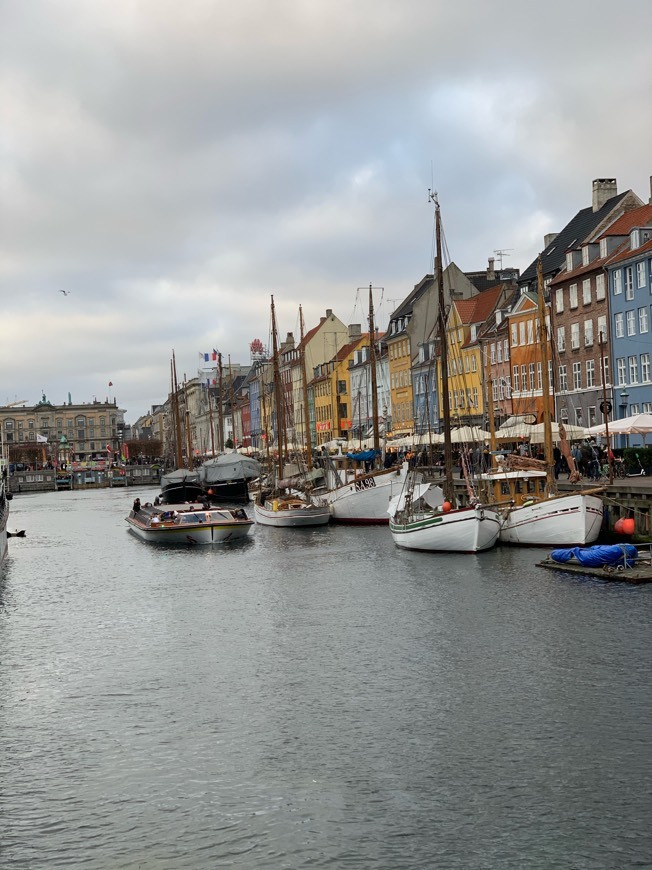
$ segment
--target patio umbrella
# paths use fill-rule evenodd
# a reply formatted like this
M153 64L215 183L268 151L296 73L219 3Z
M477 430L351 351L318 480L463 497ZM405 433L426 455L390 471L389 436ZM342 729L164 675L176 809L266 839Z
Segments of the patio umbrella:
M610 422L608 425L610 434L641 434L645 444L647 435L652 433L652 414L646 413L641 413ZM604 423L589 428L587 432L592 435L602 435L606 434L606 428Z
M582 439L586 437L587 431L584 427L564 423L564 428L566 432L566 436L569 441ZM530 441L533 443L544 443L544 425L541 423L534 426L530 427ZM560 441L559 427L559 423L553 421L551 425L552 431L552 437L553 441Z
M476 426L469 426L467 425L451 431L451 443L471 443L488 441L490 437L490 433Z

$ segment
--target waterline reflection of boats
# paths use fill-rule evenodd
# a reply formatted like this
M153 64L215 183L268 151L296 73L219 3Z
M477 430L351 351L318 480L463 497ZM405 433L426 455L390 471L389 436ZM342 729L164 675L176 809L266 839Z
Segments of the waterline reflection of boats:
M254 524L253 520L249 519L243 509L211 508L207 509L201 504L168 504L159 506L146 505L137 510L132 510L126 520L132 533L144 541L160 544L216 544L244 538L249 534Z
M9 514L9 502L11 495L7 490L7 479L8 469L6 459L0 455L0 564L2 563L7 554L7 525Z

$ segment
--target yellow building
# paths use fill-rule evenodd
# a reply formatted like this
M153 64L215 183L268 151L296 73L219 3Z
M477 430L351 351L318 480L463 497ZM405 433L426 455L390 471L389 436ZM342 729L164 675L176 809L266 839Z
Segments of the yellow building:
M451 422L453 426L474 425L484 428L485 411L482 352L478 336L487 319L493 315L505 292L503 285L484 291L471 299L453 300L448 315L446 329L448 356L448 381ZM441 367L438 367L438 382L440 417L442 410Z
M352 424L352 416L350 378L350 368L354 360L355 352L363 342L369 340L368 333L362 334L357 325L350 325L349 330L349 342L342 347L330 361L319 367L319 372L310 385L315 418L316 442L318 446L335 438L348 440Z

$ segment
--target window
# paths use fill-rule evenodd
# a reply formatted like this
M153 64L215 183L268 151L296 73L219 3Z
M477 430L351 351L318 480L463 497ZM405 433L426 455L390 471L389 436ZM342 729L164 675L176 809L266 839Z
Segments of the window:
M632 403L629 410L629 414L634 415L636 415L640 413L639 403Z
M534 333L533 320L529 320L527 323L527 344L534 344Z
M573 362L573 389L577 390L581 389L581 362Z
M571 309L578 308L578 299L577 284L571 284L569 288L569 305Z
M603 359L604 378L604 382L605 386L610 384L609 369L609 357L604 356Z
M542 390L542 362L537 362L537 389ZM549 383L552 383L551 370L549 367Z
M527 365L521 365L521 387L522 391L527 391Z
M616 313L614 318L615 330L615 337L620 338L624 337L624 313Z
M641 288L645 287L646 282L645 269L645 265L644 261L637 262L637 287Z
M474 386L473 391L473 405L477 410L478 406L478 388Z
M583 413L582 408L577 408L575 409L576 421L576 425L581 426L583 425Z
M560 391L567 391L568 387L567 369L567 365L559 365L559 387Z
M555 307L556 313L563 313L564 309L564 301L563 288L560 287L556 290L555 295L556 309Z
M562 408L560 411L561 422L566 425L568 424L568 412L567 408Z
M572 323L571 326L571 349L578 349L580 345L579 332L579 323Z
M592 319L584 321L584 343L586 347L592 346L594 340L593 327L593 323Z
M567 252L566 255L566 270L569 272L573 270L573 256L572 252Z
M514 391L519 391L519 371L518 366L514 365L513 368L513 387Z
M642 412L645 413L652 413L652 402L644 402L642 405Z
M618 295L622 293L622 271L618 269L613 272L613 291L614 295Z
M511 340L512 346L518 346L518 339L517 324L513 323L511 326Z
M636 334L635 321L635 310L629 310L626 313L627 333L628 337Z
M589 406L588 411L588 426L592 426L596 424L596 406Z
M625 269L625 283L626 299L631 301L634 297L633 274L633 267L628 265Z
M529 389L533 392L535 388L535 368L534 363L529 363Z
M500 340L497 344L496 348L497 352L497 360L499 363L503 361L503 346L501 341Z
M491 365L494 365L496 361L496 347L494 342L490 346L490 361Z
M628 358L629 372L629 380L630 384L634 384L638 383L638 356L631 356Z
M586 387L589 388L595 386L595 360L586 360Z
M504 342L504 359L505 361L509 361L510 357L509 348L509 343L507 339L505 339Z
M557 348L559 352L563 352L565 349L565 326L560 326L557 330Z
M634 228L630 234L630 250L634 250L640 246L640 231L638 228Z
M600 241L600 247L599 254L600 258L605 258L608 253L608 247L606 238L602 238Z
M606 315L602 315L598 317L597 326L598 342L606 342L607 336L607 322Z
M524 345L525 343L525 322L521 321L519 325L519 341L520 345Z
M638 309L639 333L648 333L648 314L647 307L643 307Z
M640 360L641 378L642 382L646 383L650 381L650 353L646 353L641 355Z
M476 372L477 370L477 359L475 355L474 354L471 358L471 372Z
M601 301L605 299L605 277L603 273L601 273L596 276L596 300Z
M470 372L470 359L468 354L465 354L464 361L465 368L465 372L468 373Z
M586 305L591 303L591 283L590 279L585 279L582 284L582 288L583 304Z
M498 402L498 384L495 382L493 382L492 387L492 394L494 403Z
M616 368L618 372L618 386L621 387L627 383L627 361L624 356L616 360Z
M582 248L582 265L587 266L590 261L590 251L588 245L584 245Z

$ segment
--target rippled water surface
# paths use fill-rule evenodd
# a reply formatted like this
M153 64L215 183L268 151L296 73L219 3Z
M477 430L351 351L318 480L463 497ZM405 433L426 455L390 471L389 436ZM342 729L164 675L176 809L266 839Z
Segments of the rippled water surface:
M464 868L652 868L650 633L652 590L562 577L534 566L542 552L503 548L478 556L438 556L397 551L386 529L331 527L308 530L256 528L251 541L229 546L188 549L154 548L129 535L124 520L134 495L152 499L152 490L22 495L13 499L10 528L26 528L26 539L12 539L0 582L0 868L191 868Z

